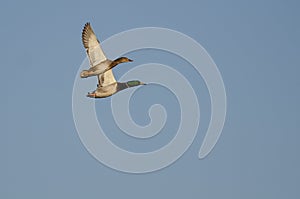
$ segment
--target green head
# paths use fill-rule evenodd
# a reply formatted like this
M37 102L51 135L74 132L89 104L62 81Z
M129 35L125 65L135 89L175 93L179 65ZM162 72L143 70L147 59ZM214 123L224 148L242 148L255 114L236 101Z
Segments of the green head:
M137 80L132 80L134 81L128 81L126 84L129 86L127 87L132 87L140 85L146 85L146 84Z

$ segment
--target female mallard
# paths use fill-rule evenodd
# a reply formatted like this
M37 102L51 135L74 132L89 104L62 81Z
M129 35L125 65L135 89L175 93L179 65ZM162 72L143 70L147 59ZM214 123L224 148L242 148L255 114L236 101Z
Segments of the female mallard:
M80 77L82 78L86 78L92 76L96 76L101 74L111 69L117 65L121 63L128 62L132 62L132 60L127 58L128 57L121 57L113 61L106 58L101 48L99 41L96 36L91 27L90 23L86 23L82 32L82 41L87 53L89 59L90 65L90 69L86 70L84 70L80 73Z
M122 82L117 82L114 77L112 70L108 70L102 74L98 75L98 82L97 89L91 93L89 93L88 92L87 97L96 98L104 98L112 95L118 92L127 88L136 86L140 85L144 85L146 84L137 80L125 82L121 83Z

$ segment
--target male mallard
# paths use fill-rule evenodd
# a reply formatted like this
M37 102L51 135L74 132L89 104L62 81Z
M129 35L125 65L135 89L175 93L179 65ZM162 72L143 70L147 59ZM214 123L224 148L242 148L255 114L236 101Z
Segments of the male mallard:
M96 98L104 98L112 95L118 92L127 88L136 86L140 85L144 85L146 84L137 80L125 82L117 82L114 77L112 70L109 70L104 73L99 75L98 76L98 82L99 82L96 90L91 93L89 93L88 92L87 97Z
M96 76L101 74L111 69L117 65L121 63L128 62L132 62L132 60L127 58L128 57L121 57L113 61L106 58L101 48L99 41L96 36L91 27L90 23L86 23L83 29L82 34L82 41L87 53L89 59L90 65L90 69L86 70L84 70L80 73L80 77L82 78L86 78L92 76Z

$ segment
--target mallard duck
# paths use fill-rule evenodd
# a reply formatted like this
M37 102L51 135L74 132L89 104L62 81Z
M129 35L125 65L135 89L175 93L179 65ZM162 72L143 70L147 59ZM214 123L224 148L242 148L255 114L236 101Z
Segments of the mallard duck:
M117 82L113 74L112 69L114 67L120 63L128 62L132 62L132 60L125 57L121 57L113 61L106 58L102 50L99 42L91 27L90 23L86 23L83 29L82 36L82 41L87 53L89 59L90 65L90 70L83 70L80 75L83 78L94 76L98 76L98 82L97 89L92 92L87 94L87 97L96 98L104 98L112 95L124 89L140 85L145 85L145 83L138 81L140 80L136 80L125 82Z
M104 98L112 95L118 92L127 88L128 88L140 85L146 85L146 84L138 80L136 80L125 82L117 82L114 77L112 70L109 70L104 73L99 75L98 76L98 83L97 88L96 90L92 92L87 94L87 97L96 98Z
M112 60L107 59L104 53L101 48L100 43L95 34L90 24L91 23L86 23L83 29L82 34L82 41L87 53L89 60L90 65L90 69L86 70L84 70L80 73L80 77L82 78L86 78L92 76L96 76L102 74L107 71L111 69L121 63L127 62L131 62L134 61L126 57L122 57L118 58L117 59L112 61Z

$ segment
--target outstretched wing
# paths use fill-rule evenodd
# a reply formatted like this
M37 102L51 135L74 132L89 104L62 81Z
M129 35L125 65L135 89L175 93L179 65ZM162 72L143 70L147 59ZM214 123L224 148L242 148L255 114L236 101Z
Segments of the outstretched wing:
M92 67L96 65L105 60L106 60L106 56L104 54L102 50L99 42L90 24L91 23L86 23L83 29L82 34L82 41L88 55L90 63L90 67Z
M99 75L98 74L99 85L97 86L102 87L103 87L111 84L116 82L116 81L113 74L112 70L109 70L104 73Z

